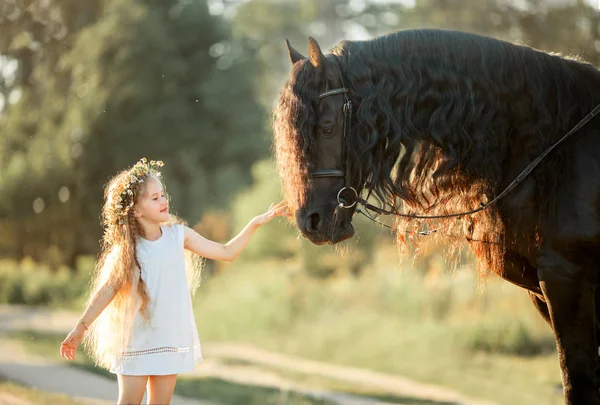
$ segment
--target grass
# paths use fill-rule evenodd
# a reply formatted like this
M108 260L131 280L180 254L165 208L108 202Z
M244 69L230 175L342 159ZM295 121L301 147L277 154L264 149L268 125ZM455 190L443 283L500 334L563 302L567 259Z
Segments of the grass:
M304 386L308 386L315 390L324 390L353 395L359 397L363 397L377 400L392 404L415 405L455 405L454 402L439 401L427 399L423 399L407 396L394 395L386 392L382 389L377 390L365 383L351 383L343 381L339 379L309 375L299 372L281 368L275 368L262 365L261 369L267 370L272 373L276 373L278 376L290 381L293 381ZM241 360L221 359L224 363L236 365L240 365L253 366L250 362Z
M63 335L51 333L45 333L25 330L11 333L7 337L17 340L26 346L24 347L33 354L42 356L49 359L63 361L59 353L60 343L65 339ZM92 359L82 350L76 351L76 359L67 364L87 371L91 371L95 373L111 379L115 381L117 380L115 375L104 369L95 366Z
M296 392L229 382L218 378L192 378L180 377L174 392L182 396L213 401L217 403L236 405L241 404L250 405L333 405L330 401L313 398ZM29 352L59 361L58 347L64 336L55 334L26 331L12 333L10 337L23 343ZM70 365L116 380L114 375L103 369L95 367L91 359L82 351L78 351L75 359Z
M255 386L226 381L218 378L201 378L179 377L175 392L183 396L214 401L222 404L267 405L329 405L333 403L321 398L317 395L310 395L293 391L274 388ZM316 378L299 373L272 369L267 370L298 384L311 387L317 390L333 391L357 396L378 399L392 404L413 405L451 405L450 403L382 393L365 386L352 385L331 379ZM56 360L60 359L57 348L63 337L55 334L29 331L22 331L11 334L10 337L23 343L31 353ZM115 376L104 369L95 367L91 359L82 351L78 351L76 358L70 365L116 380Z
M6 393L30 404L76 405L83 405L83 403L64 395L45 392L10 381L0 376L0 393ZM3 396L0 394L0 399Z
M465 267L451 274L445 271L444 265L432 260L429 268L418 271L406 265L400 267L395 249L377 251L374 263L359 279L341 275L321 282L307 277L295 261L233 264L217 277L204 284L195 297L195 312L201 338L206 341L238 341L264 348L316 360L392 373L451 388L471 396L491 400L503 405L560 404L562 400L557 389L560 385L560 376L551 331L535 311L524 291L504 282L489 279L481 292L474 270Z
M181 379L178 383L181 395L193 397L195 392L220 391L220 402L226 404L265 405L271 404L276 405L282 404L289 405L328 405L333 403L323 399L319 399L317 394L313 397L291 391L287 392L282 390L270 388L245 386L259 394L255 397L250 399L246 396L240 396L240 389L243 385L233 383L217 379L211 378L206 381L193 379ZM404 396L385 395L365 389L361 390L354 387L330 385L323 386L323 381L321 381L321 388L328 389L336 388L336 392L354 395L358 397L367 397L391 404L406 405L455 405L454 403L415 398Z
M501 405L560 404L560 375L551 331L534 309L524 291L492 277L480 289L474 270L467 265L451 273L444 262L435 254L418 266L399 263L395 246L387 245L377 251L372 262L358 279L339 271L326 280L310 278L297 260L250 262L242 258L233 264L222 264L223 271L202 285L193 301L201 341L243 342L267 349L325 362L370 369L409 377L425 383L441 385L474 397L491 400ZM346 390L335 382L294 375L294 380ZM226 382L208 381L206 387L216 387ZM87 360L77 366L93 368ZM366 387L367 395L386 395L386 393L370 392Z
M310 397L297 392L265 387L254 386L226 381L218 378L205 378L201 379L191 378L182 378L178 380L176 390L180 395L190 397L209 399L216 401L223 404L258 405L334 405L329 401Z

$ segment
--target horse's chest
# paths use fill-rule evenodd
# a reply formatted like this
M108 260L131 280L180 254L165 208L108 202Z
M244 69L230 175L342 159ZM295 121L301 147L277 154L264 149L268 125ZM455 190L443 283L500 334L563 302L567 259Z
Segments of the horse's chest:
M532 266L535 266L537 249L539 244L539 205L536 198L535 190L536 184L534 178L530 178L523 181L500 205L500 216L504 227L505 241L509 249L517 253L528 260Z
M510 194L506 196L505 200L500 203L500 212L507 236L511 238L518 239L534 236L539 224L539 206L535 194L535 181L532 177L525 180Z

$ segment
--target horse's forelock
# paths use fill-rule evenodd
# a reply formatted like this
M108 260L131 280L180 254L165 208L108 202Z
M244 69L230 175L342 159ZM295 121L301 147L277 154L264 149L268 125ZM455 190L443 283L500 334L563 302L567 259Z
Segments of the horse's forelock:
M281 91L274 113L274 149L276 157L278 172L280 177L285 198L290 208L295 211L305 203L310 185L308 173L310 166L310 162L308 154L313 140L311 134L316 119L312 101L318 97L318 90L315 86L315 72L306 61L299 61L292 66L292 71L288 80Z

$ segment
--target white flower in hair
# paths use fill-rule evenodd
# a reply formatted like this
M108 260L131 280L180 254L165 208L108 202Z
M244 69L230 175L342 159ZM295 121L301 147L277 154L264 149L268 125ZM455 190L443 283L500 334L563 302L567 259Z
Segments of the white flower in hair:
M120 203L115 204L115 208L114 213L117 219L117 223L121 225L125 223L124 217L128 214L129 210L134 206L134 193L131 187L136 184L143 183L144 181L143 177L150 175L161 177L161 173L157 171L157 168L165 166L162 161L157 161L151 160L149 164L145 158L143 158L135 164L129 171L129 182L120 194ZM129 198L129 203L126 202Z

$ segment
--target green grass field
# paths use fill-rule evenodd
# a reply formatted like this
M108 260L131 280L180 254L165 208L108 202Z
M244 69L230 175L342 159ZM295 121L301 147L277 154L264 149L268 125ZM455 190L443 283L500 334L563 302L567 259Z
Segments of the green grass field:
M267 404L278 405L332 405L330 401L292 390L285 390L268 387L255 386L228 381L218 378L201 378L179 377L175 392L183 396L207 400L211 400L224 405L263 405ZM268 369L269 372L278 374L283 377L298 384L309 386L317 391L324 390L380 399L393 404L412 405L450 405L443 402L427 400L403 396L394 396L356 385L344 384L336 380L326 380L301 374L272 369ZM31 353L57 360L61 359L56 350L63 337L59 335L29 331L22 331L11 335L11 338L21 341ZM79 351L74 362L68 364L105 376L116 381L116 377L105 370L95 367L92 361L83 351ZM258 366L260 370L267 370L262 366Z
M400 263L395 246L390 244L378 250L373 260L358 279L343 271L325 279L310 278L297 259L252 262L241 257L234 264L224 264L219 274L201 285L194 299L195 312L201 340L205 342L240 342L271 350L315 360L391 373L454 389L470 396L494 401L502 405L561 404L560 375L551 331L534 309L523 290L491 276L481 287L474 269L467 265L450 273L446 264L436 255L415 265ZM299 381L342 391L353 387L336 386L335 382L294 375ZM204 382L203 395L210 391L210 386L223 386L224 382ZM28 344L44 345L44 336L39 336ZM58 336L49 336L54 353ZM88 361L81 361L79 367L94 368ZM71 309L83 311L83 304L72 304ZM366 389L369 395L388 395ZM243 392L255 391L247 387L238 387ZM191 389L183 383L178 389ZM215 388L214 392L233 390ZM248 392L248 402L255 395Z
M220 275L201 286L195 297L196 317L201 339L208 341L233 341L246 342L259 347L316 360L392 373L455 389L474 397L492 400L504 405L561 404L560 377L552 333L531 304L524 291L491 277L480 289L475 270L467 268L449 274L440 260L432 259L428 268L417 270L409 266L400 266L395 246L377 252L375 260L359 279L343 275L322 282L308 278L295 261L248 264L241 261L230 266Z

